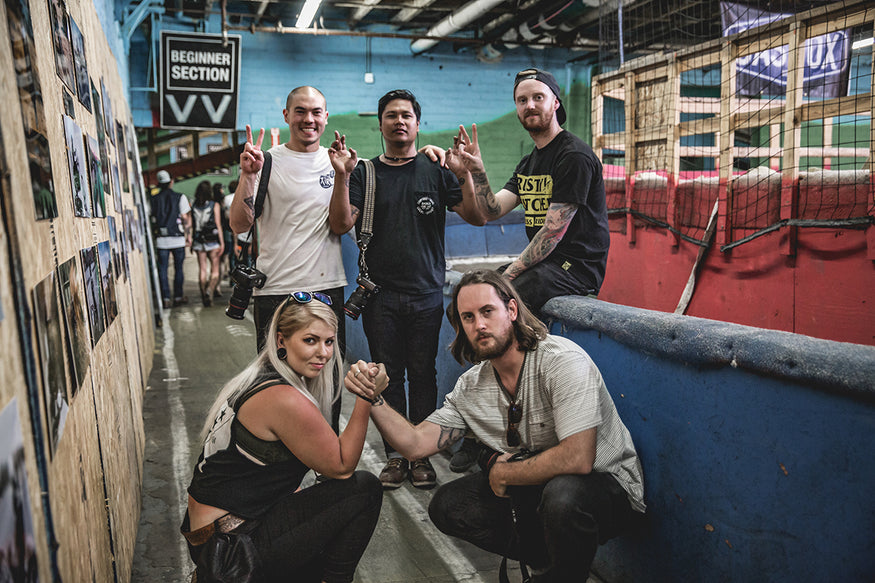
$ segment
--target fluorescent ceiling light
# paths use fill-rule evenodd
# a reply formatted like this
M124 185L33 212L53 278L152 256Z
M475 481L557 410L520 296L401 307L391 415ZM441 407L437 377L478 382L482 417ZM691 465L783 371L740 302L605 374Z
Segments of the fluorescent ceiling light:
M860 40L853 43L852 48L854 50L860 49L869 46L873 45L873 38L871 37L869 38Z
M306 0L303 8L299 16L295 25L295 28L302 29L308 28L312 22L316 12L321 4L321 0Z

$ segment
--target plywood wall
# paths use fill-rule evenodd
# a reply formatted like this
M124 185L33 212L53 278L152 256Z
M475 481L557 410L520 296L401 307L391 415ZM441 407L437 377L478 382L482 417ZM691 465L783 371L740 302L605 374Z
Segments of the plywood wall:
M26 500L15 512L25 515L23 542L0 540L0 545L10 545L0 559L21 572L38 571L38 581L129 581L139 514L143 458L142 394L151 365L154 345L151 298L145 250L143 198L131 116L117 66L92 3L84 0L0 0L0 197L2 204L0 239L0 411L4 424L15 415L20 430L0 432L0 475L23 465L24 471L17 483L26 483L26 495L8 479L0 480L0 500ZM74 199L75 180L69 161L71 121L83 134L77 156L86 155L86 180L91 184L87 166L88 144L103 134L105 154L99 157L110 181L105 197L105 216L78 216ZM64 14L77 26L83 40L87 78L74 66L74 80L84 80L92 101L90 112L77 96L77 81L69 88L62 79L65 69L56 62L53 17ZM40 135L43 139L43 169L50 169L57 217L36 202L33 186L37 168L30 162ZM89 261L93 256L102 272L97 285L104 302L89 311ZM100 97L103 124L98 123L94 97ZM65 111L73 114L65 131Z

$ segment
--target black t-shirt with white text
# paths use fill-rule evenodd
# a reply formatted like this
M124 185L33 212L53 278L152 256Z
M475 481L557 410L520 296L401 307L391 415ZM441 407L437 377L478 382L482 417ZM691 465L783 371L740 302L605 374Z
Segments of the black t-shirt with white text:
M601 163L589 145L568 131L563 131L542 149L536 148L522 159L504 188L519 196L524 208L526 233L530 241L542 227L551 202L576 204L578 208L566 232L552 253L545 260L553 261L582 279L597 291L603 281L610 241L605 194Z
M376 178L373 229L373 235L366 253L366 258L370 279L382 287L410 294L422 294L442 290L445 277L445 227L446 211L462 202L462 192L454 173L433 162L424 155L419 153L415 160L400 166L392 166L382 163L378 157L373 159ZM360 232L364 205L364 168L360 163L350 176L349 203L361 210L355 231Z

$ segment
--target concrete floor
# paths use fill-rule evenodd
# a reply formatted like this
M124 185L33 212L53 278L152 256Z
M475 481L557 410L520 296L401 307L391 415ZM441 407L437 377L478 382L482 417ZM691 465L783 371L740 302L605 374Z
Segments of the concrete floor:
M254 326L249 312L243 321L232 320L223 314L229 291L225 285L225 297L209 308L202 308L197 290L197 261L190 255L185 261L186 291L191 301L189 305L165 311L162 325L156 332L156 354L144 400L144 417L146 440L142 509L132 575L132 583L182 583L188 581L193 567L178 529L184 512L186 489L200 448L198 437L205 413L216 392L226 380L244 368L255 354ZM358 568L355 581L361 583L406 583L497 582L500 558L480 550L469 544L446 536L435 529L426 513L433 491L416 489L409 484L385 493L380 521ZM378 474L384 462L379 434L371 424L359 468ZM448 470L448 456L438 455L432 458L440 484L458 477ZM510 581L520 581L517 565L510 561ZM352 399L347 393L343 397L344 414L351 412ZM304 484L312 483L312 474L308 474Z

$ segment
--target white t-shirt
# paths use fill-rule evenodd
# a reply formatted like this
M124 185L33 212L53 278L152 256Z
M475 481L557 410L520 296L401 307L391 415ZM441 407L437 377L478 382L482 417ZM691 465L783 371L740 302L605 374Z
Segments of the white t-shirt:
M185 236L171 237L156 237L155 244L157 249L175 249L185 247L186 243ZM181 217L190 212L191 208L189 201L185 195L180 195L179 206L179 215ZM181 226L179 230L183 230Z
M298 290L319 290L345 286L347 282L343 266L340 237L331 232L328 221L328 211L334 183L334 172L326 148L321 146L317 152L294 152L282 144L271 149L272 167L263 212L259 219L260 247L257 268L268 276L265 287L254 291L254 295L279 295Z

